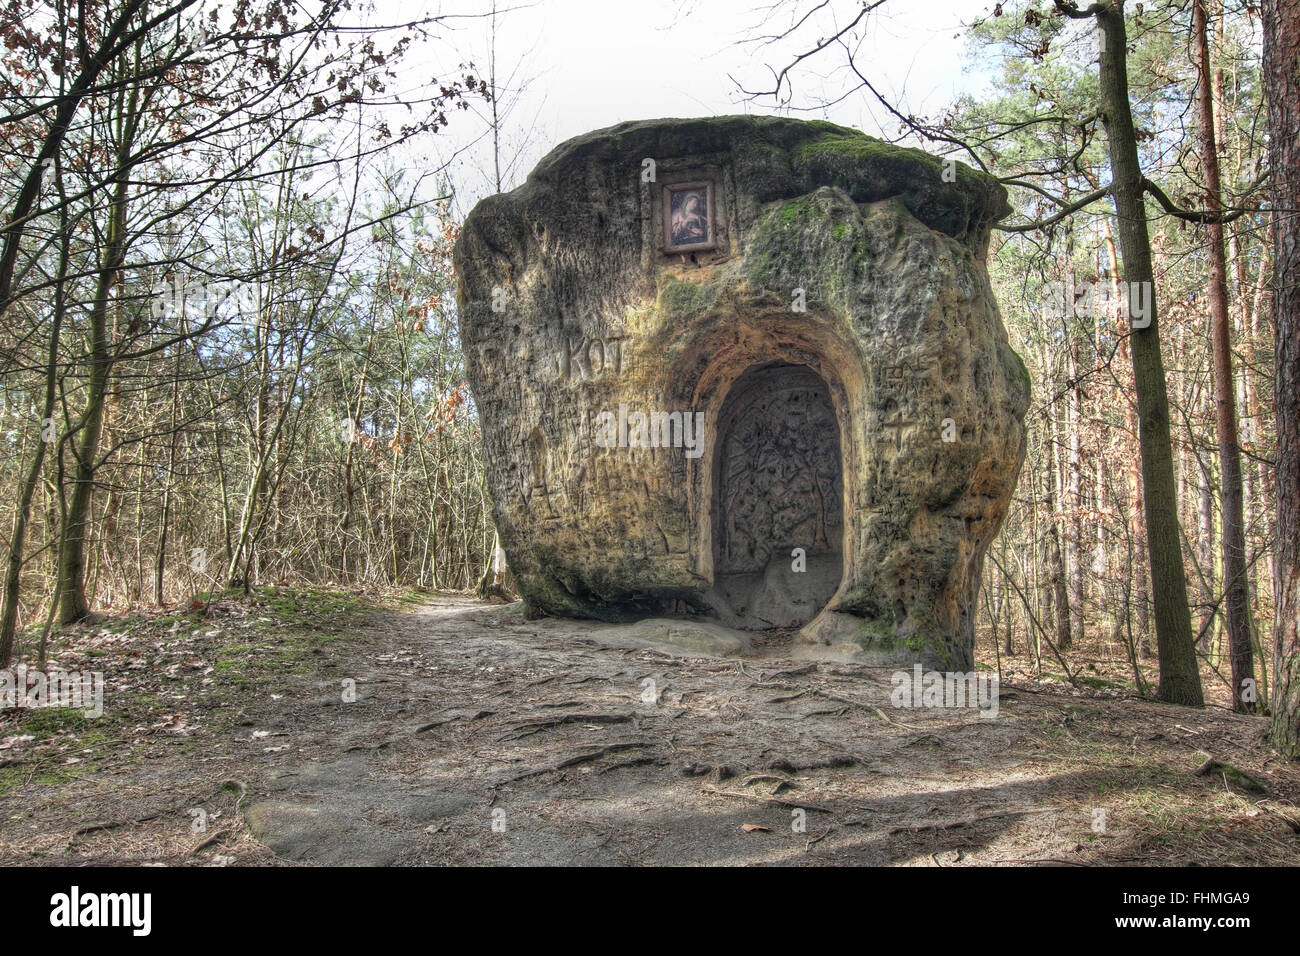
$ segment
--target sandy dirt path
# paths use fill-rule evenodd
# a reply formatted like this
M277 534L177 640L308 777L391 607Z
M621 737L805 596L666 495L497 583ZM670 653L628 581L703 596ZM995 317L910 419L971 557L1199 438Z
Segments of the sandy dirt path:
M890 672L842 662L794 660L780 646L746 657L697 657L669 649L610 646L605 625L556 620L524 621L519 605L489 605L443 594L415 608L367 613L274 681L240 685L233 697L221 670L188 689L180 729L152 726L120 742L132 760L93 760L94 770L44 784L36 770L0 795L0 862L76 862L430 864L839 864L866 865L1300 863L1299 769L1272 757L1261 741L1262 719L1030 685L1003 685L997 717L988 719L972 709L896 708L890 704ZM157 653L221 658L219 650L178 640ZM1196 773L1208 754L1247 774ZM264 672L253 657L247 673Z

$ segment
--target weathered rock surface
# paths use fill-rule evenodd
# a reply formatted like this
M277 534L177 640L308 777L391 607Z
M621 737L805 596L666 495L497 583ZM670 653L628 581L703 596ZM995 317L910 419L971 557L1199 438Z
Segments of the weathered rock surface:
M570 140L545 158L521 188L480 202L465 222L456 252L461 330L502 544L529 606L537 611L614 621L687 613L715 615L725 624L756 627L803 622L803 640L859 647L858 660L970 668L975 598L984 554L1005 513L1023 459L1028 377L1008 343L983 264L992 223L1008 211L1001 186L960 164L948 168L924 152L893 147L831 123L750 117L627 123ZM713 187L713 249L665 254L662 189L707 181ZM682 447L608 447L608 420L639 413L703 414L703 436L670 432Z

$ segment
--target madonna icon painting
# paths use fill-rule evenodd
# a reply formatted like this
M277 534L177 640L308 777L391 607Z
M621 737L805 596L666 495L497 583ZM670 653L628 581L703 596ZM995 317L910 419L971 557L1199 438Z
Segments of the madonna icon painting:
M663 187L664 225L664 252L675 253L713 249L715 245L713 220L714 216L713 184L709 181L668 185Z

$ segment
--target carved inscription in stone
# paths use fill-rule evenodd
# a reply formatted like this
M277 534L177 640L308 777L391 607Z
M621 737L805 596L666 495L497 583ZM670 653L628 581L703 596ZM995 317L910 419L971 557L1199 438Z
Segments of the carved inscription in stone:
M566 346L562 351L559 360L560 377L564 380L588 381L610 375L619 375L623 370L623 344L627 338L622 336L596 337L565 338Z

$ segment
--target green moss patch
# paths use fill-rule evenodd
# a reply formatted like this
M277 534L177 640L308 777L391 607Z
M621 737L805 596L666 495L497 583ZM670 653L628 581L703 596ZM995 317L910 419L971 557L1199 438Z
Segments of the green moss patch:
M24 717L19 726L20 733L42 739L62 733L79 731L87 727L88 720L82 711L65 707L43 707L32 710L28 716Z
M709 283L701 284L681 280L666 275L660 289L659 306L661 314L666 317L681 318L709 309L716 303L718 294L717 287Z

